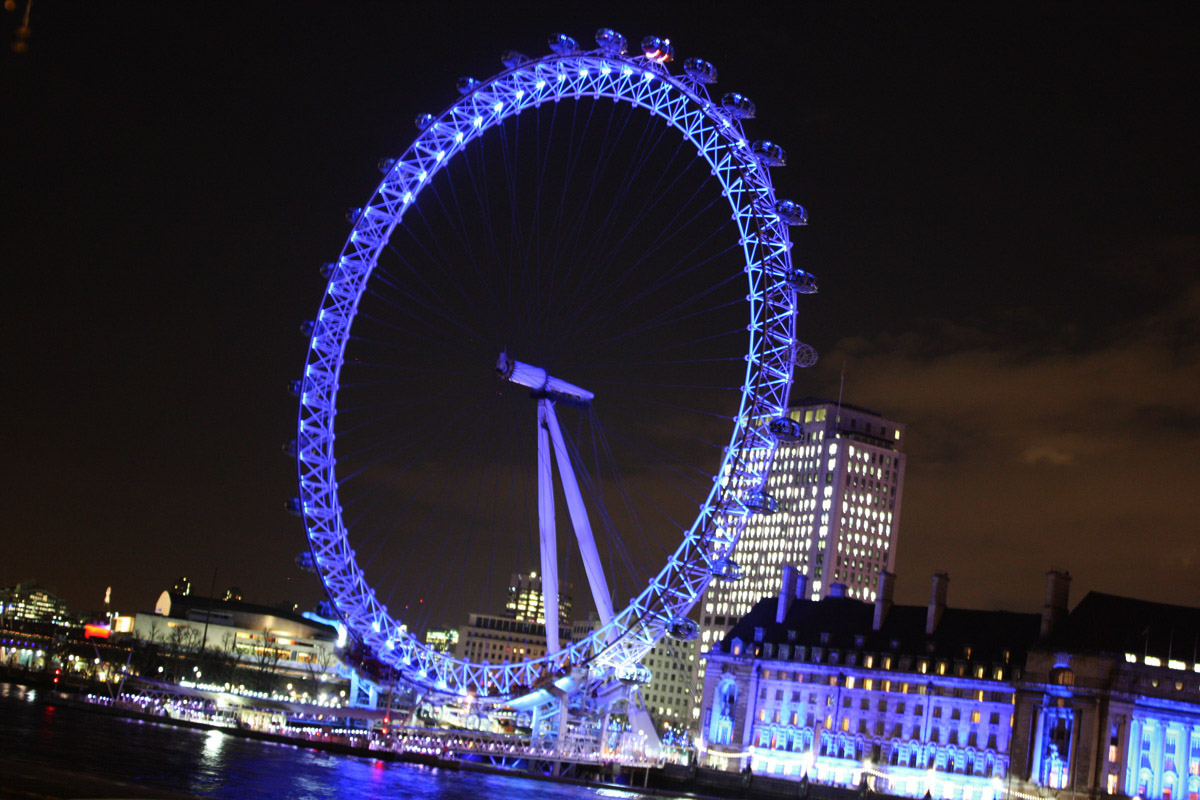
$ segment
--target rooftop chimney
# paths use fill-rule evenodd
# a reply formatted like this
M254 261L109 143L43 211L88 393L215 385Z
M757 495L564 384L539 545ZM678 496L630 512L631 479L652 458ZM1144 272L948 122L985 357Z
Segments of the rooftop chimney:
M880 572L874 613L873 630L880 631L893 604L893 597L896 575L885 570Z
M1067 571L1052 570L1046 573L1046 594L1042 612L1040 631L1040 638L1045 639L1053 632L1067 613L1068 600L1071 577Z
M795 566L787 565L783 567L781 588L779 594L775 622L783 624L795 596L797 573Z
M936 629L942 615L946 608L947 591L950 578L947 572L938 572L933 575L932 592L927 614L926 635L932 635Z

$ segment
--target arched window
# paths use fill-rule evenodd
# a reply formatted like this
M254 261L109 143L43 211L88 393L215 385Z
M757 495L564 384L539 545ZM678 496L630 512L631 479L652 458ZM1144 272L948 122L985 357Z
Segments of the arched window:
M711 743L721 745L729 745L732 740L734 714L737 702L738 690L736 682L730 678L726 678L719 684L715 694L708 738Z
M1057 685L1070 686L1074 686L1074 672L1068 667L1054 667L1050 673L1050 683Z

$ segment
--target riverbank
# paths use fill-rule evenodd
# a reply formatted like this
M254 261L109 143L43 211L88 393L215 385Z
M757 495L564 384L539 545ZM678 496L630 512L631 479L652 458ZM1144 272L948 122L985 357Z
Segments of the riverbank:
M442 769L505 776L584 787L595 787L629 792L636 795L687 798L702 800L726 800L727 795L720 793L712 795L699 794L684 787L668 787L655 775L663 771L655 768L647 770L627 770L617 774L627 782L601 780L598 774L579 777L543 774L536 771L523 770L464 760L450 759L422 753L379 750L333 741L286 736L263 731L208 723L196 720L142 712L129 708L92 702L61 692L51 692L40 702L60 705L96 714L197 730L214 731L241 738L287 745L339 755L346 755L398 763L406 763ZM56 798L60 795L35 793L12 796ZM153 797L153 794L131 794L131 798ZM178 798L191 796L163 794L163 797ZM110 797L112 793L86 796L91 797ZM50 788L57 784L57 780L52 780ZM69 797L85 797L81 793Z
M284 735L250 728L206 722L199 720L139 711L126 706L115 706L86 700L61 692L54 692L42 702L59 703L95 713L200 730L214 730L233 736L312 749L335 754L359 756L394 762L411 763L448 769L458 769L461 762L419 752L400 752L389 750L379 750L335 740Z
M676 767L624 770L613 780L601 771L601 765L581 765L585 771L569 775L547 774L548 759L536 761L534 770L500 766L491 763L449 759L423 753L380 750L333 741L309 739L149 713L97 703L53 691L39 693L38 703L107 717L171 725L176 727L225 734L231 737L289 746L300 752L311 751L353 756L363 761L407 763L436 769L430 774L446 776L472 774L523 778L584 788L626 792L634 796L694 798L701 800L775 800L785 798L806 798L810 800L862 800L861 790L798 782L784 778ZM20 781L8 782L13 788L6 794L0 790L0 798L16 797L57 798L189 798L195 797L138 786L126 793L121 785L70 772L69 768L47 771L31 765ZM0 761L0 774L6 774L6 765Z

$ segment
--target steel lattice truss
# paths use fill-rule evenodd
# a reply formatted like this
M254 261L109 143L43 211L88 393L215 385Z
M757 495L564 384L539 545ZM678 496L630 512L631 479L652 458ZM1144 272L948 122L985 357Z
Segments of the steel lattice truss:
M358 216L338 261L333 266L313 331L301 388L297 452L302 512L318 571L330 596L351 632L382 662L429 690L504 699L585 666L593 679L638 662L661 637L669 623L686 615L704 592L716 566L729 557L760 492L777 442L765 424L785 413L797 344L794 335L797 288L791 271L789 223L778 214L768 167L756 156L737 115L712 99L703 83L687 76L671 75L664 66L645 58L594 51L551 55L528 61L477 84L429 124L400 158L387 164L385 177ZM339 504L334 442L339 374L356 311L379 254L393 230L439 169L488 129L541 103L582 98L607 98L646 110L686 137L719 180L739 231L748 285L748 357L740 404L720 471L694 522L661 571L608 625L583 640L539 659L509 664L478 664L454 659L417 641L374 595L350 547Z

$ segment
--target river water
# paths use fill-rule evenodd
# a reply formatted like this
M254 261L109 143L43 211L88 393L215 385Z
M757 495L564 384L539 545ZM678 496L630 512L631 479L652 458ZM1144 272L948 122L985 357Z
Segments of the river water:
M638 798L644 795L624 791L529 780L520 777L450 770L325 753L300 747L250 740L221 733L125 719L45 701L35 689L0 682L0 752L6 758L97 777L224 800L326 800L333 797L366 800L402 798L465 800L472 798L528 798L532 795L550 800L594 800L598 798Z

